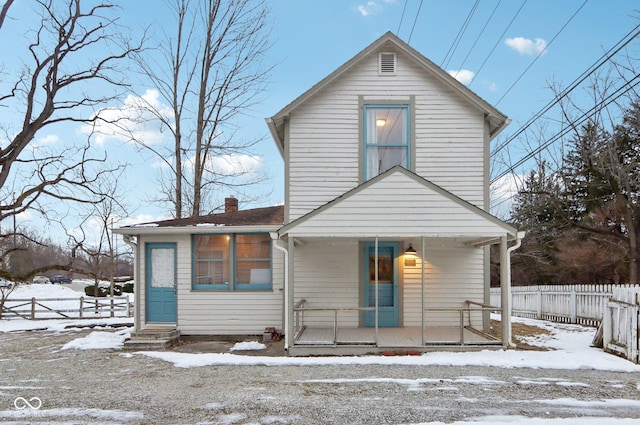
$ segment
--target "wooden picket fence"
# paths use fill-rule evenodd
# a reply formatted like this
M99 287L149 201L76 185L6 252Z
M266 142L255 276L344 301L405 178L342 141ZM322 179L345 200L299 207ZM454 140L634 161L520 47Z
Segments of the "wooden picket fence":
M622 356L636 363L640 363L640 345L638 328L640 312L640 285L541 285L521 287L512 287L512 315L564 323L570 323L601 327L603 348L607 351ZM491 305L500 305L500 288L491 288Z
M30 320L59 318L73 319L115 317L131 317L132 311L128 296L114 296L112 297L106 297L54 298L8 299L2 309L2 318L17 317Z

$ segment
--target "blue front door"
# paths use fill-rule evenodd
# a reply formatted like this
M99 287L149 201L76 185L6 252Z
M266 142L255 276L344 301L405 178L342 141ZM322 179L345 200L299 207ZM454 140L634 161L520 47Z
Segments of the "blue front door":
M177 303L176 294L176 243L148 243L146 247L146 321L160 323L176 323L176 307Z
M378 327L395 327L399 326L398 275L398 243L383 242L378 244L377 267L378 272L376 277L376 254L375 243L366 243L364 247L364 307L376 307L376 278L377 276L378 314ZM364 311L364 326L369 327L375 327L375 311Z

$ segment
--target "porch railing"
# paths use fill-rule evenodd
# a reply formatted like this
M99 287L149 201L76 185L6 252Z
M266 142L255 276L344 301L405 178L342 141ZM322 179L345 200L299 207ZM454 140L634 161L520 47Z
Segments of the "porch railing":
M304 312L311 311L328 311L333 312L333 345L337 345L338 315L339 312L348 311L375 311L375 307L304 307L306 300L302 299L294 305L294 341L296 341L304 331L306 327L304 324ZM378 342L378 337L376 331L375 342L376 346Z
M481 314L494 312L501 313L501 308L468 300L464 302L463 307L455 308L424 308L424 314L431 312L439 313L450 312L457 313L459 317L458 327L459 331L459 336L458 340L450 341L439 341L438 344L454 344L465 345L469 344L465 341L465 329L482 336L486 339L486 342L482 343L476 341L472 344L494 344L502 340L475 327L473 320L476 317L481 317ZM319 312L323 311L333 312L333 344L338 345L337 335L339 326L339 312L354 311L375 311L375 307L306 307L306 300L302 299L295 304L293 309L294 317L294 321L293 325L294 329L294 343L298 340L306 328L305 321L305 312ZM427 327L425 321L423 321L422 330L422 345L430 345L434 342L428 342L425 334ZM378 329L376 325L374 345L378 346Z
M459 323L458 327L459 331L459 339L456 341L452 341L440 342L440 344L445 343L455 343L461 345L466 345L464 331L466 329L477 334L481 335L487 339L486 344L492 344L498 341L501 341L501 339L487 333L473 326L472 319L472 313L485 313L502 312L502 308L467 300L463 303L465 307L457 308L425 308L424 313L433 312L443 312L458 313L459 317ZM423 326L423 342L427 344L427 338L425 334L426 326ZM465 324L465 312L467 317L467 324ZM482 344L478 342L474 342L474 344Z

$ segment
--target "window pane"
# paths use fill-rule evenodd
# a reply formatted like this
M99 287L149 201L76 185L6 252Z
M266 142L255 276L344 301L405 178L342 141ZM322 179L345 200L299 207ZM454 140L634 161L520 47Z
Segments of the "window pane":
M248 284L251 285L271 285L271 240L269 235L236 235L236 283L240 285Z
M405 107L398 107L394 108L367 108L368 133L367 144L407 144L407 111Z
M220 284L229 284L229 269L228 265L229 249L229 237L225 235L221 236L195 236L195 257L196 261L195 268L195 283L199 285Z
M408 168L407 159L407 149L404 147L369 147L367 150L367 165L368 177L370 178L382 173L397 165L401 165L406 168Z
M404 105L397 106L365 106L366 111L365 145L366 156L365 161L365 179L367 180L380 174L397 165L403 166L409 170L409 150L410 140L408 128L408 106Z
M175 279L175 271L174 248L153 248L151 251L151 287L158 288L170 288L174 287Z

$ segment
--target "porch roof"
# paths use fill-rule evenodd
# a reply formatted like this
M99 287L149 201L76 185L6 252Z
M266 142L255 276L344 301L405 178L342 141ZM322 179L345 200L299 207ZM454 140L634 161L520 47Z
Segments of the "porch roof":
M481 245L494 242L504 235L511 240L517 238L517 229L433 183L399 166L396 166L333 200L284 226L279 231L279 235L300 238L325 238L329 237L362 238L396 238L429 237L462 239L466 243Z

